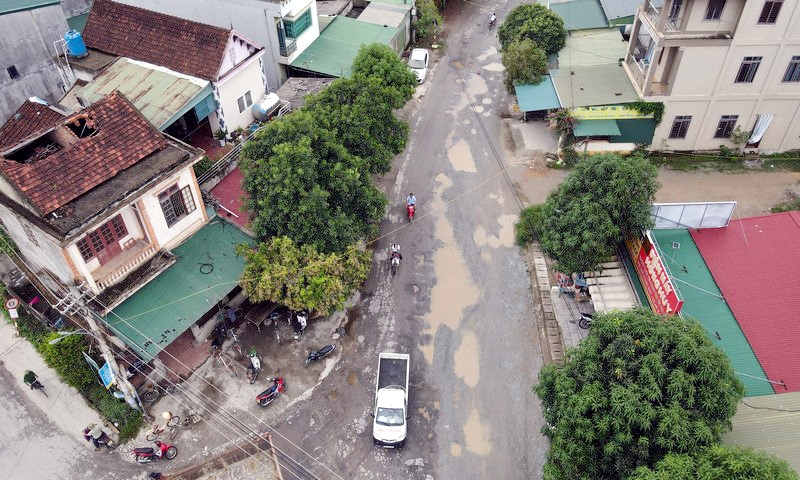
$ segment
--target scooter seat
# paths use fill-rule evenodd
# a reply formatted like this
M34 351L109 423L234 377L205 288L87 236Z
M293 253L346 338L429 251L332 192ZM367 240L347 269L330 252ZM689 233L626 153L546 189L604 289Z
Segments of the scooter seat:
M148 448L135 448L134 451L135 454L144 455L150 455L154 454L154 449L152 448L146 447Z

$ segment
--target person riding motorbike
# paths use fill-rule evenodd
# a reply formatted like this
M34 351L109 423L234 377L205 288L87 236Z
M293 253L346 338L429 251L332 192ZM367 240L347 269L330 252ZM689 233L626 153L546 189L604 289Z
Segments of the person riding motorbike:
M413 193L410 193L406 199L406 206L414 205L414 207L416 203L416 199Z
M489 26L490 28L495 26L497 18L494 12L491 16L490 19Z
M96 451L100 450L100 444L99 440L103 434L102 427L93 423L91 423L83 430L83 434L86 441L91 441L94 445Z
M400 245L396 243L393 243L390 248L390 260L396 258L400 258L398 259L402 260L402 256L400 252Z

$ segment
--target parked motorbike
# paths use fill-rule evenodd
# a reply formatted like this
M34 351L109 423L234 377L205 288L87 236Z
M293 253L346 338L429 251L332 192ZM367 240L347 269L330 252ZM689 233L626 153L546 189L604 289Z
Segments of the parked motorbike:
M580 313L580 317L578 320L578 324L580 328L587 329L590 327L593 321L593 315L588 313L584 313L582 312Z
M90 424L83 430L83 434L86 441L94 442L97 451L102 445L109 449L113 449L115 446L114 441L104 432L100 426L94 424Z
M305 361L306 368L311 362L316 361L329 355L335 348L335 344L329 344L317 351L309 351L308 355Z
M393 276L395 276L400 263L402 259L402 256L400 252L400 245L396 243L393 243L390 248L390 255L389 259L390 261L390 269Z
M132 451L137 463L147 463L164 459L173 460L177 455L178 451L176 447L157 440L155 442L157 449L148 447L142 448L136 448Z
M415 204L410 204L408 205L407 206L407 212L408 220L409 222L413 221L413 220L415 213Z
M283 378L284 377L268 377L267 381L271 381L274 383L271 387L257 395L256 401L261 407L265 407L271 403L282 393L286 392L287 386Z
M247 370L247 378L249 383L252 384L256 381L258 375L261 369L261 355L252 347L249 357L251 365Z

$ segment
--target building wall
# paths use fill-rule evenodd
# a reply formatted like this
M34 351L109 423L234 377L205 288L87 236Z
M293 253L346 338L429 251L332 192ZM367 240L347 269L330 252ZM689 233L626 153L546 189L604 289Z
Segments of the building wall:
M92 0L61 0L61 7L65 14L69 18L78 15L88 13L91 7Z
M0 123L4 123L19 107L26 98L37 96L55 104L65 91L65 87L59 75L53 59L55 52L53 42L59 40L69 30L64 13L59 4L50 6L0 15L0 98ZM6 69L14 64L19 74L19 78L13 80Z
M190 8L184 0L117 0L123 3L198 22L234 30L250 40L264 47L266 52L263 58L263 77L267 91L275 92L286 79L285 70L281 65L287 65L318 37L319 33L316 4L315 0L289 0L283 3L257 0L192 0ZM299 13L309 6L312 10L313 25L298 39L296 52L290 58L280 57L276 22L285 15L289 15L293 12Z
M784 2L776 23L772 25L758 25L757 20L764 3L751 1L745 4L737 25L729 30L735 31L730 46L680 46L669 95L650 95L644 100L665 102L665 115L654 135L652 146L657 149L666 148L676 150L707 150L718 149L720 145L733 146L727 139L713 138L722 115L738 115L737 126L748 132L752 130L758 114L773 113L774 118L759 145L759 150L766 153L800 148L800 137L797 129L800 124L800 82L781 82L792 56L800 55L800 7L797 2ZM752 83L734 83L744 57L763 57ZM707 0L693 1L687 25L697 30L711 30L701 18L706 12ZM668 139L674 118L679 115L692 115L692 120L685 139ZM739 2L727 2L721 20L728 23L722 30L728 29L731 20L725 15L740 8Z
M230 132L240 127L245 128L255 120L252 111L252 105L247 107L243 112L239 112L238 100L245 92L250 91L253 104L259 102L264 96L266 92L261 81L261 68L257 60L243 66L243 68L223 80L214 84L217 89L219 105L226 130Z
M156 238L151 239L157 247L170 249L178 245L201 228L205 221L204 206L197 183L189 167L162 181L149 192L141 197L141 201L144 206L144 211L140 213L147 218ZM170 227L168 226L158 199L158 194L177 183L180 190L186 186L191 186L196 209Z

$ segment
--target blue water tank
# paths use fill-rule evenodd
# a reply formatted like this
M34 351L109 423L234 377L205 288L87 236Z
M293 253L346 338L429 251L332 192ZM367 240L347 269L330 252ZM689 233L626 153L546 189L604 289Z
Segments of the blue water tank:
M88 51L82 37L81 33L76 30L71 30L65 33L64 38L67 47L67 51L70 56L78 58L84 57L88 55Z

